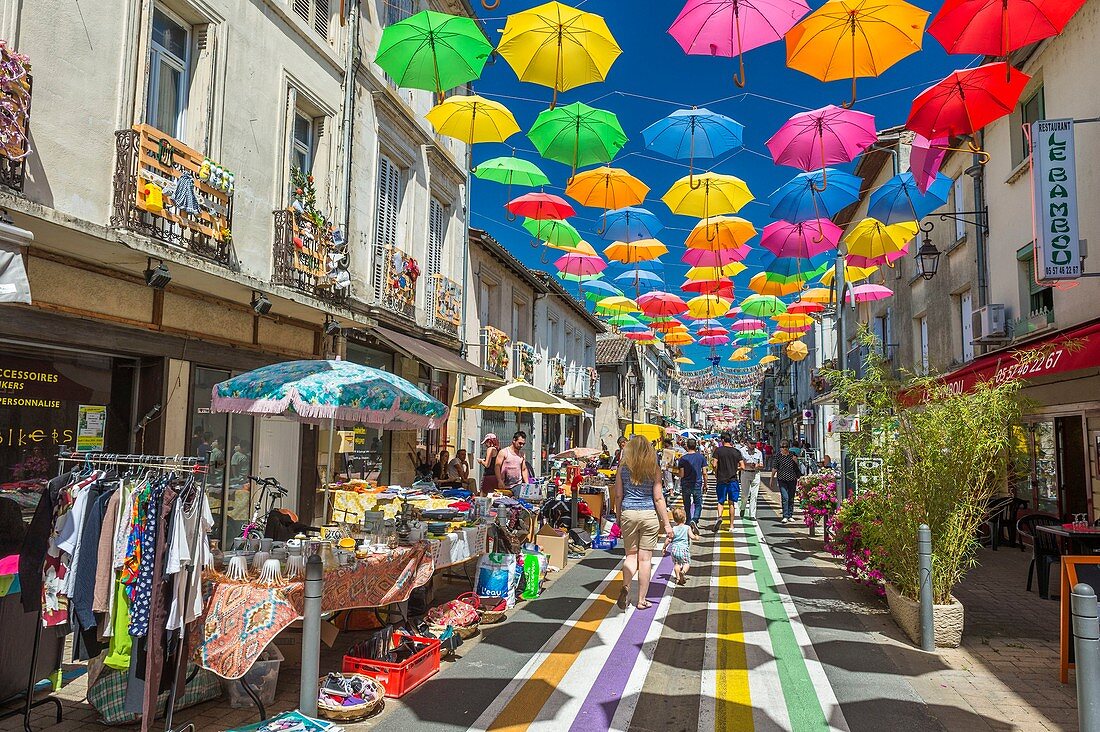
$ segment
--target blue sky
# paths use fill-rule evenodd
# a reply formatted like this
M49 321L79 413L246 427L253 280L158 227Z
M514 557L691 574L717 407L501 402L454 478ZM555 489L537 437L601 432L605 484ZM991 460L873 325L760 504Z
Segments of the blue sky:
M745 180L757 199L738 213L761 229L771 221L765 199L799 170L773 164L764 143L793 113L849 100L850 80L826 83L785 67L785 46L781 41L746 54L747 87L739 89L731 82L737 60L686 55L666 31L683 6L682 0L588 0L567 3L604 16L623 51L605 81L559 94L559 104L577 101L615 112L630 140L611 165L626 169L652 188L646 206L666 224L659 237L671 251L662 258L667 289L677 293L687 266L680 261L686 236L696 220L673 215L659 199L672 183L687 173L686 161L670 161L645 149L641 129L681 107L701 106L731 117L745 125L744 148L721 159L696 163ZM934 38L925 34L924 50L901 61L878 78L860 80L856 109L874 114L879 130L905 122L913 96L955 69L970 65L972 56L948 56ZM552 180L547 192L563 195L570 168L541 158L524 134L540 111L550 106L550 88L521 82L504 60L497 57L474 86L475 92L506 104L524 131L503 144L475 145L474 163L514 152L537 163ZM557 251L539 252L519 223L506 221L507 188L496 183L474 180L471 225L487 230L530 267L554 272L553 265L540 262L540 256L552 262ZM543 0L501 0L495 11L481 9L479 0L473 0L491 42L498 43L506 15L540 5ZM600 210L577 207L578 215L570 220L599 252L608 244L596 235ZM759 267L751 267L735 279L738 300L751 292L745 285ZM686 351L701 367L710 349L693 346ZM939 5L919 0L913 3L934 13ZM822 4L821 0L808 0L812 10ZM726 358L732 347L726 346L718 352ZM513 197L526 190L512 187ZM608 270L608 279L622 269Z

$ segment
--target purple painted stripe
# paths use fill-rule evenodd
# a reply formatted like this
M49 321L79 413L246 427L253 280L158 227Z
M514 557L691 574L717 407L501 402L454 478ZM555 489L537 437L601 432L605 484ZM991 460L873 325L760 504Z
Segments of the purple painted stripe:
M609 729L619 703L633 669L640 656L645 639L656 615L658 604L666 591L668 582L665 578L672 570L672 558L666 554L659 563L657 570L649 586L647 597L652 604L648 610L640 611L635 609L615 644L570 727L570 732L588 732L595 729Z

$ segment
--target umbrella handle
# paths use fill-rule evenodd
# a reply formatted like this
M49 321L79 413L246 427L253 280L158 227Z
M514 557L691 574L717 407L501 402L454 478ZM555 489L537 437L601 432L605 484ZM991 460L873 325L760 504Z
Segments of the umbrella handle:
M972 142L968 142L966 148L958 148L946 146L934 146L934 149L946 151L952 151L972 153L978 157L978 164L985 166L991 159L991 154L979 146L974 145Z
M746 87L745 68L743 58L743 51L739 49L739 73L740 79L736 73L733 76L733 82L737 87L742 89Z
M493 3L486 0L481 1L482 6L486 9L493 10L500 6L500 0L493 0Z
M845 109L851 109L857 101L857 80L855 76L852 77L851 99L840 106Z
M822 171L822 185L819 189L815 182L811 180L810 183L812 190L818 192L824 192L827 187L827 168L823 166ZM815 239L815 243L820 243L821 239Z
M547 256L547 251L545 246L540 253L540 263L549 265L550 261Z

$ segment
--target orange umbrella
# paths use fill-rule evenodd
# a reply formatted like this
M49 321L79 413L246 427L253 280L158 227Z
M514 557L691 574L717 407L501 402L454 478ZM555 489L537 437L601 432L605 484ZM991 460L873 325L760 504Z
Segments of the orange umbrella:
M605 248L604 253L609 259L624 263L634 263L652 260L657 258L668 252L667 246L655 239L644 239L632 242L615 242Z

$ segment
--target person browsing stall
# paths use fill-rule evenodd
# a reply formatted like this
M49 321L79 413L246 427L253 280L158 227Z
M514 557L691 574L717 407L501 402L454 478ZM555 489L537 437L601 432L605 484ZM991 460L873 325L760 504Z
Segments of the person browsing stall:
M519 484L528 482L531 476L528 466L524 449L527 438L525 431L516 431L509 446L500 450L494 467L498 485L503 489L512 490Z
M485 455L484 459L478 459L478 463L483 467L483 475L480 488L481 495L486 496L497 489L498 485L496 475L495 466L500 447L499 439L495 433L488 433L481 443L485 446Z
M753 443L748 442L743 453L745 467L741 474L741 492L740 515L752 521L756 521L756 510L760 484L760 477L759 472L763 466L763 455Z
M713 529L714 533L719 531L722 525L723 505L729 518L731 532L735 513L735 506L738 502L740 497L740 485L738 481L740 471L744 469L745 463L742 453L732 445L732 436L730 432L726 431L720 435L721 444L713 453L717 499L718 503L718 517Z
M469 478L470 467L467 460L467 452L464 448L456 451L456 456L447 463L447 479L458 483L459 485L464 486Z

